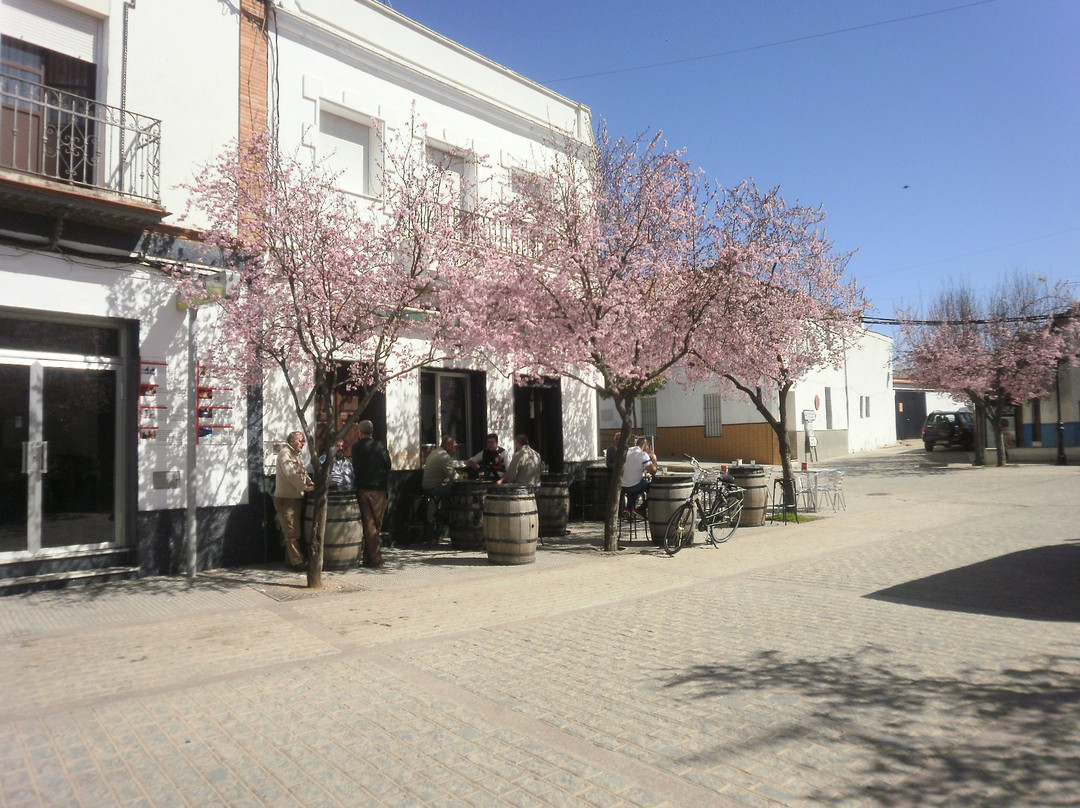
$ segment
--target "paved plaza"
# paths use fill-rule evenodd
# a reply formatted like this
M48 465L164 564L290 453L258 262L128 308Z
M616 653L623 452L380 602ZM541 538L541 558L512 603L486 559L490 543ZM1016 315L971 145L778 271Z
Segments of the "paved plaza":
M1041 465L973 469L962 452L925 453L917 443L846 459L846 510L806 523L742 529L724 547L690 547L672 558L641 540L618 554L602 554L597 527L571 523L572 534L539 548L535 565L492 568L483 555L439 548L388 550L386 568L325 574L326 591L309 593L300 574L262 568L208 572L196 579L155 578L0 599L0 806L28 806L838 806L1076 806L1080 799L1080 467Z

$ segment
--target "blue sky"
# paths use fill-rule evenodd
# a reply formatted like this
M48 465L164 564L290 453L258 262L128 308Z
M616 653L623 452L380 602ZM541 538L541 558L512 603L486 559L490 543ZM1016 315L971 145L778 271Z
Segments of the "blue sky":
M671 146L687 148L687 158L724 186L752 177L762 188L779 186L786 199L826 208L828 233L840 251L858 250L848 269L864 285L876 316L892 317L897 308L926 306L950 276L983 290L1014 269L1073 282L1074 295L1080 290L1080 0L734 0L647 2L643 0L390 0L395 10L519 73L589 106L617 135L662 129Z

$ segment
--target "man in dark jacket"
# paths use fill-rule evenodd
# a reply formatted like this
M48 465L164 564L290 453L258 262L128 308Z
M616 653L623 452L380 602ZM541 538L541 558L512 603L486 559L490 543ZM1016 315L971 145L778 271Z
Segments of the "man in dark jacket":
M358 422L359 439L352 449L352 458L357 494L363 527L362 566L377 568L383 566L379 537L386 511L388 496L387 491L391 461L386 446L373 438L373 423L365 420Z

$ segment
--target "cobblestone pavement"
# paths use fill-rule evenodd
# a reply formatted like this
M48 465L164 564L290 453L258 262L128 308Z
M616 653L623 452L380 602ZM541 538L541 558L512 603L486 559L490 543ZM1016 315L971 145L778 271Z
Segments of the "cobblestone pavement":
M327 591L311 594L298 574L261 569L210 572L195 581L159 578L0 599L0 802L1 806L441 806L1080 805L1080 526L1075 515L1080 473L1075 465L971 469L961 454L900 447L847 459L846 510L805 524L742 529L722 548L696 546L670 558L643 541L616 555L596 551L597 528L574 524L571 536L540 548L534 566L491 568L481 554L439 548L388 550L386 569L326 575Z

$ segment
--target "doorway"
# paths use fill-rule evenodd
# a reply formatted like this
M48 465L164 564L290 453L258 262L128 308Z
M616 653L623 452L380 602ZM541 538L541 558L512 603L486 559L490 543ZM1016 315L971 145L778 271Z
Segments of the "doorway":
M540 380L518 380L514 388L514 408L515 434L522 433L528 437L532 446L552 473L564 473L561 392L561 384L559 378L545 378Z
M39 552L43 549L111 543L118 540L117 504L119 363L51 360L16 362L0 355L0 482L5 492L0 509L0 552Z

